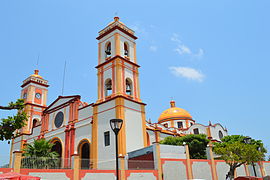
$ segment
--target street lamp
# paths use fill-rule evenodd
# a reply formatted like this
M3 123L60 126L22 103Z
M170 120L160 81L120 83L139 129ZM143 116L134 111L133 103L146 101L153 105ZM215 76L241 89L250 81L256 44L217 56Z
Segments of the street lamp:
M248 136L243 139L243 140L245 144L251 144L251 137ZM255 177L257 177L256 171L255 168L254 162L252 162L253 169Z
M116 178L117 176L116 180L120 179L119 178L119 174L118 170L119 172L118 167L119 169L118 164L118 137L117 139L118 135L118 134L122 126L123 122L123 120L121 119L111 119L110 122L111 129L114 131L115 135L115 140L116 144L115 142L116 150Z

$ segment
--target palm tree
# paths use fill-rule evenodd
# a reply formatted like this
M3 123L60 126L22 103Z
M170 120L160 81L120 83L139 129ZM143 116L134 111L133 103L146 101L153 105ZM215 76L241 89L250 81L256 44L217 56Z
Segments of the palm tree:
M24 168L43 169L56 168L58 167L60 161L58 152L51 151L52 148L54 144L51 143L50 140L40 139L38 140L34 140L33 144L27 144L26 148L24 150L22 163L22 167Z

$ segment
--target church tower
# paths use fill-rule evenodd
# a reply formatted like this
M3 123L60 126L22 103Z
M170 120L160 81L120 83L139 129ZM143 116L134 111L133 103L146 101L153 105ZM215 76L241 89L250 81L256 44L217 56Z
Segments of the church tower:
M120 22L118 17L115 17L113 22L107 26L107 27L100 31L97 40L99 40L98 51L98 66L96 67L98 70L98 102L102 102L107 100L117 95L121 95L141 103L139 91L138 72L138 68L141 67L137 64L136 53L136 43L135 41L137 38L132 30L127 27L121 22Z
M118 135L119 139L119 154L126 155L127 152L142 148L147 146L145 120L145 104L140 100L139 77L138 68L141 67L137 64L136 53L136 42L137 37L134 35L134 31L127 27L126 25L119 21L119 17L115 17L113 22L99 32L98 41L98 65L96 66L98 79L98 99L93 106L93 121L92 138L91 159L96 159L93 168L99 168L99 162L103 159L114 159L115 145L114 138L114 134L110 127L109 121L114 118L123 119L124 122L121 130Z
M24 99L25 103L25 112L26 112L28 116L28 120L22 130L21 133L26 134L28 134L32 132L32 128L40 124L41 122L42 111L46 108L47 95L48 81L44 79L38 74L40 70L35 70L33 74L29 77L23 81L21 93L21 99Z

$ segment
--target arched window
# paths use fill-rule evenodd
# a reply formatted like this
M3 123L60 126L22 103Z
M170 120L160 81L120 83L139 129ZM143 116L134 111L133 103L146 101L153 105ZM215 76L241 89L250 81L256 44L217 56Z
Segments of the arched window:
M221 140L223 138L223 134L220 130L219 132L219 139Z
M126 94L128 95L132 95L132 82L128 77L126 80Z
M33 121L33 128L37 126L38 125L38 121L39 120L35 119Z
M194 134L199 134L199 130L200 129L196 128L193 130Z
M112 83L111 79L107 79L105 82L105 95L106 97L111 95L112 93Z
M164 127L168 128L168 123L164 123Z
M111 42L108 42L105 46L105 58L110 57L111 57Z
M125 42L124 45L124 55L129 57L129 46L127 42Z

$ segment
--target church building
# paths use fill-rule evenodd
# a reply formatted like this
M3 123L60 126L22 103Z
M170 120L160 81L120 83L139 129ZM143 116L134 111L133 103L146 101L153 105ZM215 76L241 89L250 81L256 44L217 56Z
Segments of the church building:
M100 31L97 38L98 42L98 57L96 69L98 82L97 87L98 93L97 100L92 103L82 102L80 95L64 96L57 97L54 102L47 105L48 81L40 75L38 70L22 82L21 98L25 100L25 111L29 117L24 127L18 131L20 135L13 140L11 146L11 163L13 158L12 152L22 150L26 143L31 143L36 139L44 138L50 140L54 144L53 150L59 153L62 160L61 165L65 167L71 167L71 155L78 154L83 161L81 163L82 168L101 169L105 169L114 166L115 152L115 148L114 133L111 129L109 121L115 118L123 120L123 126L118 135L119 149L119 154L124 157L129 152L149 146L154 142L158 142L168 136L184 136L188 134L206 134L208 138L214 141L219 141L222 137L227 135L227 130L220 124L213 124L204 125L197 123L187 111L177 106L175 101L168 102L168 109L162 112L156 124L146 120L145 104L140 96L139 73L139 65L136 56L136 37L134 31L127 27L124 23L120 22L118 17L115 17L113 22L109 23L105 28Z

